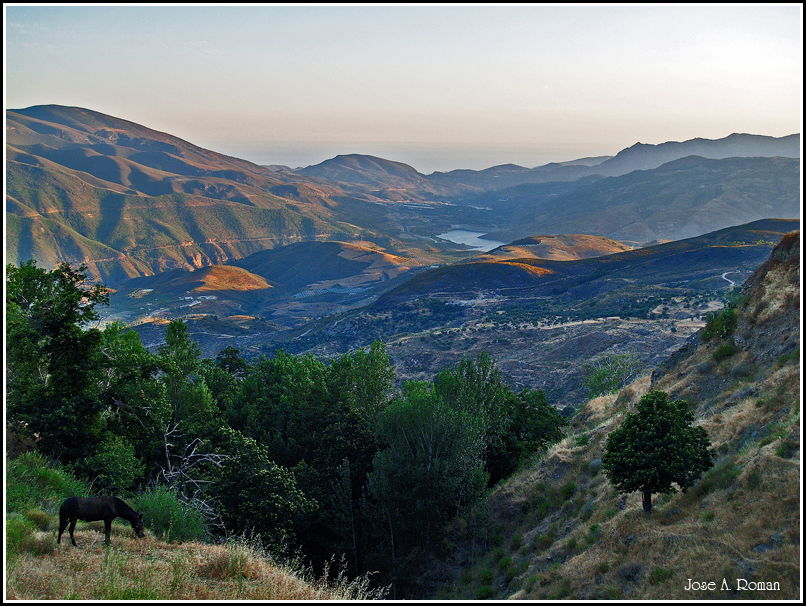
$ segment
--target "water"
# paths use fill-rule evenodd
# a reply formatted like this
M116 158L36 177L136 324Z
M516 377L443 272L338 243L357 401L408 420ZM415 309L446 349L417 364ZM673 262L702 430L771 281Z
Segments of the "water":
M475 250L486 252L504 244L503 242L480 238L485 232L480 232L464 230L451 230L447 232L439 234L436 237L447 240L454 243L467 245Z

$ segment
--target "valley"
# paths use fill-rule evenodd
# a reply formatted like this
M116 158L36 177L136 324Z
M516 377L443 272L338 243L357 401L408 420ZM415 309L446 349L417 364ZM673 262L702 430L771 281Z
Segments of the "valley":
M798 135L776 138L747 135L633 146L615 154L529 168L507 165L426 175L403 163L361 154L341 155L308 167L261 166L204 149L168 134L82 108L40 106L8 112L7 257L19 265L31 258L48 271L62 261L86 266L90 282L109 286L109 304L98 307L98 359L108 366L94 389L103 395L94 423L133 434L102 445L116 456L145 459L156 474L178 418L208 439L222 458L241 457L228 473L230 507L220 508L214 522L226 528L246 493L267 512L263 545L282 552L293 536L313 568L322 567L336 549L352 553L349 571L360 575L380 561L385 581L407 596L490 597L656 595L635 590L621 572L607 575L609 590L582 583L575 592L554 571L577 556L576 541L594 541L575 517L585 506L596 528L633 528L633 518L603 511L612 498L593 469L599 449L575 459L589 440L600 449L600 432L656 380L680 392L724 400L724 382L749 382L754 375L709 364L698 347L709 324L743 300L737 293L777 256L786 258L786 302L776 300L775 283L756 295L759 318L783 305L791 325L793 239L800 228ZM436 441L467 431L457 443L475 449L478 465L455 490L462 515L452 502L429 528L443 543L407 529L409 485L391 489L401 466L391 460L399 430L434 413L428 424ZM627 365L620 394L599 398L590 379L593 370L615 359ZM507 429L458 398L466 389L493 389ZM668 377L692 350L698 373L716 366L718 375L693 386ZM728 357L760 340L744 307L740 339L706 355ZM464 515L512 534L517 555L506 556L497 534L467 532ZM793 360L793 337L776 332L785 348L765 344L763 376L774 359ZM409 560L396 562L393 522L401 525ZM620 562L618 570L644 570L611 554L605 542L603 559ZM384 490L399 500L407 515L389 513ZM497 576L487 569L491 558L513 564ZM23 283L39 269L23 265L14 278ZM580 487L594 495L585 501L569 477L573 465ZM731 449L737 440L720 433L719 449ZM262 478L244 485L245 464ZM771 406L765 424L788 415ZM550 440L559 440L567 423L572 434L546 452ZM15 357L21 369L31 361L21 348ZM30 308L17 304L14 327ZM369 521L366 530L356 530L355 518ZM559 494L575 498L560 508ZM198 445L182 433L186 449ZM701 409L710 427L720 424Z

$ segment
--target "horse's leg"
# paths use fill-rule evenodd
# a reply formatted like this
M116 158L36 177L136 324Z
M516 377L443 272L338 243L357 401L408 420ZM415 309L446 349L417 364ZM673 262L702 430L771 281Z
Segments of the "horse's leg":
M112 519L107 517L104 521L105 526L104 530L105 536L105 544L109 545L111 542L110 536L111 532Z
M76 526L77 520L77 518L70 519L69 532L71 540L73 546L77 546L76 542L74 538L74 531Z
M60 544L61 538L63 533L67 526L67 520L64 516L60 516L58 536L57 540L57 544Z

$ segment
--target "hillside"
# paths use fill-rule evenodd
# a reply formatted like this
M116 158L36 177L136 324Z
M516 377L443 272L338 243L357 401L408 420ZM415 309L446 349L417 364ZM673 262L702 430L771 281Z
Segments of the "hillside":
M493 240L510 241L544 233L587 233L635 244L662 239L678 239L765 217L799 217L799 168L797 159L756 157L709 159L689 154L720 158L726 155L796 156L798 134L783 139L739 134L715 141L697 140L653 146L636 145L614 156L587 157L530 169L508 163L480 171L463 170L425 175L402 163L362 154L342 155L302 169L260 165L202 148L170 134L84 108L44 105L7 111L6 248L8 261L18 264L31 258L49 268L61 261L87 264L93 277L113 286L127 279L154 275L171 269L190 269L227 264L257 252L296 243L321 240L368 241L425 265L454 260L458 248L434 237L457 226L494 233ZM638 166L650 169L622 174Z
M177 269L150 276L120 282L111 299L112 310L104 319L136 323L143 335L151 327L162 327L171 317L184 317L193 324L204 323L202 340L214 334L217 341L243 335L245 328L276 331L282 325L295 326L314 317L340 312L373 300L379 294L401 282L411 270L418 269L419 262L386 252L368 241L361 244L327 241L323 242L302 242L258 252L225 265L218 265L191 271Z
M702 341L699 334L654 372L615 394L592 399L577 412L567 438L549 449L543 460L496 488L484 506L454 531L452 558L431 567L451 577L438 594L441 599L484 597L524 599L796 599L800 593L799 553L800 549L800 348L800 237L797 231L784 237L766 262L745 282L737 308L737 323L732 338ZM601 473L601 457L606 439L648 390L661 390L692 404L697 424L707 431L716 454L714 466L688 492L656 497L652 516L642 513L640 493L620 497ZM778 583L780 591L739 591L736 580ZM683 590L690 579L716 582L716 589L695 594ZM724 577L729 589L720 589Z
M391 200L432 196L441 193L447 193L428 181L426 176L407 164L367 155L356 154L338 156L299 170L300 174L342 184L348 186L358 186L360 190L365 190L377 196Z
M709 159L691 155L648 170L640 170L621 176L576 182L561 188L551 184L527 185L482 195L473 200L473 204L490 206L494 214L510 216L511 228L493 230L492 237L499 240L512 240L536 233L566 233L579 231L582 225L585 232L635 244L662 239L682 239L734 225L768 217L796 218L800 216L799 184L800 180L799 160L790 158L743 158Z
M484 291L488 293L518 289L529 289L533 294L558 295L571 290L585 290L588 294L601 293L611 288L604 284L623 279L633 285L639 284L701 280L749 265L754 268L767 256L770 244L778 242L784 233L799 225L797 220L767 219L720 230L691 238L598 257L567 261L538 258L523 258L516 261L487 260L446 266L421 273L386 294L377 304L381 306L397 301L437 294L455 296Z
M373 233L370 225L359 227L333 219L334 198L344 193L336 186L320 183L286 171L277 171L198 147L180 139L119 118L80 108L57 106L37 106L7 112L7 256L14 264L32 258L49 267L60 261L86 262L94 276L110 284L126 278L149 275L173 268L189 269L228 262L257 251L294 242L332 236L352 237Z
M16 458L6 460L6 489L5 598L17 600L201 600L231 599L254 600L341 600L376 599L383 596L384 590L369 590L366 576L348 581L339 569L329 580L326 575L317 576L297 561L275 559L254 541L230 541L224 544L214 544L188 539L193 523L174 519L176 503L162 499L156 508L148 509L148 529L144 538L136 538L129 523L119 519L111 525L111 546L104 546L103 522L78 522L75 532L77 547L71 546L67 532L57 545L59 504L68 496L88 494L89 486L60 465L35 452L7 454ZM199 515L191 509L189 519Z
M303 287L314 289L324 289L336 287L346 288L364 286L372 283L391 279L407 271L418 263L410 259L388 253L375 247L350 243L331 242L306 242L294 244L278 249L264 251L251 255L236 262L238 266L260 275L286 289L297 289Z
M495 248L480 256L483 260L512 259L523 259L527 258L566 261L602 256L630 250L634 247L606 238L584 234L560 234L556 235L538 235L518 240L506 245Z
M646 366L654 366L681 346L689 335L703 325L703 314L721 306L731 288L753 273L784 234L800 224L796 221L770 219L719 231L696 238L596 258L568 261L524 259L512 262L481 262L415 270L385 283L387 291L355 308L338 310L329 302L314 306L316 298L294 299L294 306L306 301L308 321L286 331L258 332L223 341L207 333L214 332L209 322L191 322L191 329L208 355L215 355L225 343L253 353L271 355L275 349L331 357L382 339L403 378L424 379L465 357L487 351L496 358L508 382L519 388L545 389L553 406L573 405L588 394L582 382L582 364L608 352L634 354ZM152 329L142 335L146 343L158 343L162 333Z

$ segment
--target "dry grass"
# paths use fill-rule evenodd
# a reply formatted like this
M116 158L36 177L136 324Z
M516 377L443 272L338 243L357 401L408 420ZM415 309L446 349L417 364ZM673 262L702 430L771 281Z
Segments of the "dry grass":
M526 548L510 554L519 573L509 580L497 576L496 596L514 599L793 599L799 597L800 501L800 365L758 367L752 385L730 370L747 362L743 353L715 371L719 389L702 396L702 374L696 368L711 357L708 347L702 347L654 386L648 377L640 378L617 394L591 399L573 420L567 437L552 447L540 464L517 475L495 490L488 502L501 536L521 535ZM715 466L688 492L653 496L653 515L643 515L640 493L619 496L597 467L607 436L650 388L664 390L695 405L697 422L707 430L717 455ZM717 590L693 596L684 589L689 579L727 581L732 591ZM736 579L779 582L779 592L735 591ZM453 597L474 598L479 584L456 582ZM494 567L483 553L470 577L476 579L480 570ZM559 500L555 493L574 483L572 496Z
M643 599L688 599L692 594L683 590L689 578L719 581L726 577L733 590L704 592L696 597L716 599L754 598L769 599L793 599L799 595L800 501L799 417L799 365L773 369L754 385L754 395L741 396L743 383L727 381L716 405L698 410L698 423L705 427L718 454L718 465L687 493L654 497L655 508L651 517L642 513L639 493L619 497L608 483L585 477L587 463L601 455L604 439L649 387L646 377L622 391L619 397L607 396L590 401L577 420L576 432L586 429L591 443L583 448L576 447L572 435L550 449L543 466L533 471L514 492L521 490L531 482L574 479L594 510L588 521L581 523L566 512L549 519L567 533L560 532L546 552L562 565L547 566L544 560L535 557L519 580L532 579L531 585L511 597L538 599L562 597L588 599L638 598ZM696 374L683 372L654 388L697 396ZM780 592L755 593L735 591L736 578L780 582ZM592 522L599 528L596 540L586 542ZM781 445L787 437L795 446L784 452ZM693 368L708 352L687 361ZM546 521L531 531L537 537L546 526Z
M54 532L38 532L33 535L38 543L49 547L38 554L26 548L20 555L9 559L7 567L7 597L11 599L32 600L67 599L98 600L170 600L208 600L231 599L258 600L301 600L372 599L380 597L380 593L368 589L366 578L350 581L337 574L335 581L314 577L298 565L277 563L255 548L244 544L212 545L197 543L165 544L148 535L145 539L132 538L131 532L113 532L112 547L103 547L103 533L90 529L76 530L77 549L64 540L56 546Z

